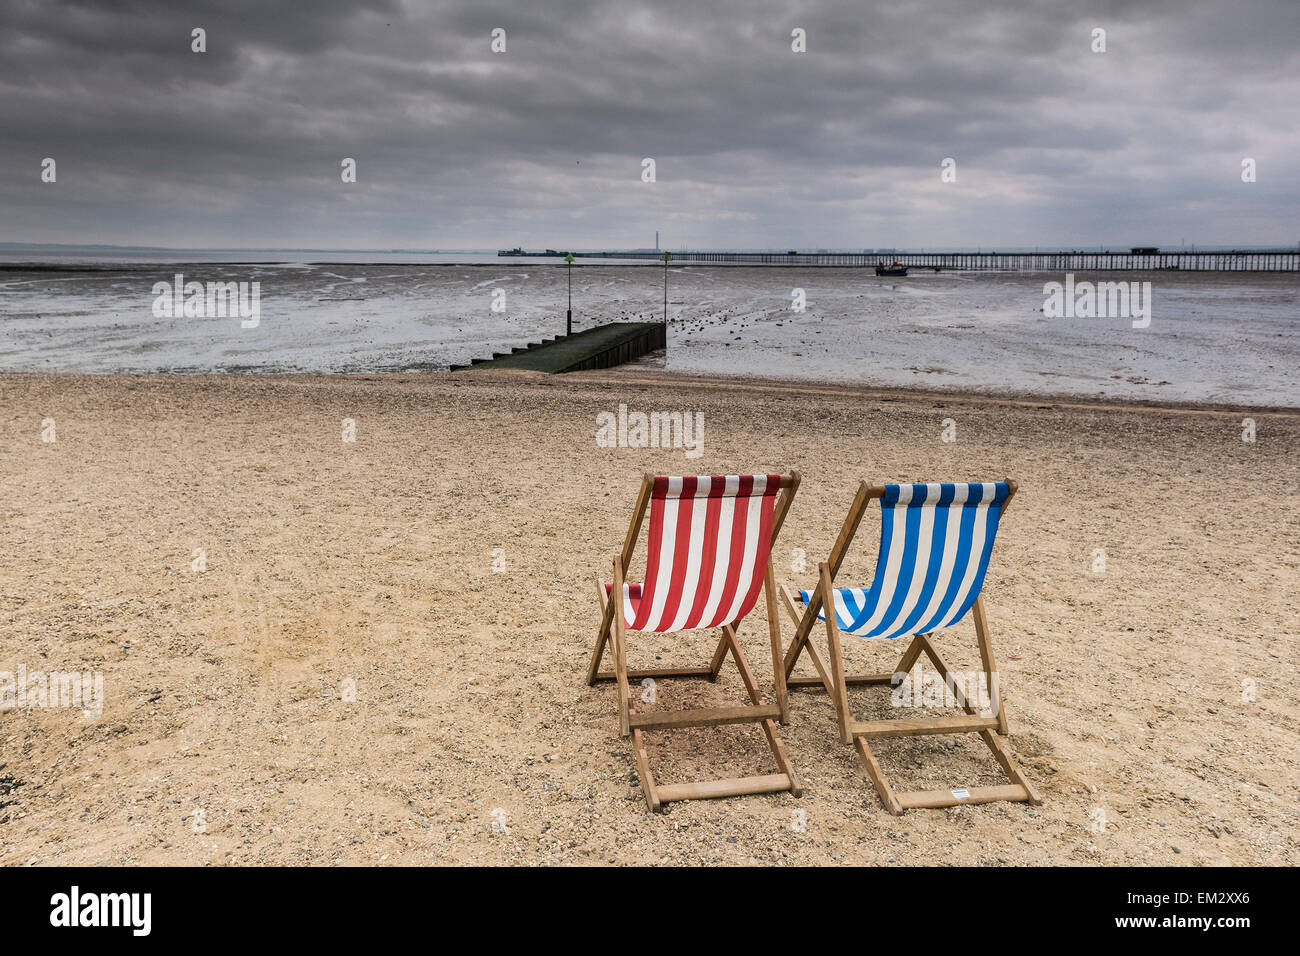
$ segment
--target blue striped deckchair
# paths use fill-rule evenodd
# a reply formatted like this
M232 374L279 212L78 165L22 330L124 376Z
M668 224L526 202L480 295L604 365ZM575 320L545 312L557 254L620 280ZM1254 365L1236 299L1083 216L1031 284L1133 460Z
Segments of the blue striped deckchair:
M1039 796L1012 761L997 736L1009 733L981 593L999 524L1017 488L1014 481L980 483L900 484L872 486L862 483L827 562L819 564L819 584L811 590L782 589L782 600L798 627L784 661L788 689L824 686L835 704L842 743L854 745L886 808L898 815L907 809L1009 800L1040 804ZM894 793L867 742L872 738L978 732L1010 781L1011 785ZM952 698L966 712L963 716L867 721L855 721L849 709L848 685L890 684L896 686L909 674L923 653L930 659ZM964 619L969 613L973 619L992 713L983 716L966 696L929 638ZM881 535L874 576L869 587L834 587L834 579L870 501L881 501ZM840 647L840 633L866 638L912 638L893 672L846 677ZM829 671L808 638L817 622L825 622L828 642ZM818 673L818 678L793 678L792 670L805 649Z

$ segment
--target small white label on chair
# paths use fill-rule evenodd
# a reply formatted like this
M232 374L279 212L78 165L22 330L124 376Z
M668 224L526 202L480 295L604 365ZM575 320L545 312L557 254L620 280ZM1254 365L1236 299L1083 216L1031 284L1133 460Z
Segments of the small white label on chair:
M954 798L960 800L968 799L970 796L969 790L962 788L964 789L955 789L951 791Z

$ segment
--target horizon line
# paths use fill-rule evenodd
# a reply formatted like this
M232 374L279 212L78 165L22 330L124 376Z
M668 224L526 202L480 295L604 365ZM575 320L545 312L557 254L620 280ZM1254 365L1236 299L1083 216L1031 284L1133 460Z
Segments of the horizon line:
M1295 245L1186 243L1149 246L1113 243L1074 245L1067 244L952 246L880 246L875 248L838 246L793 247L799 254L954 253L1007 253L1120 251L1127 252L1134 248L1156 248L1163 252L1203 250L1230 251L1300 251L1300 240ZM0 249L70 249L171 252L255 252L413 254L427 255L466 253L496 254L507 250L491 247L451 247L439 248L391 247L239 246L169 246L102 243L32 242L0 241ZM749 247L683 247L665 247L540 247L531 249L521 246L513 246L530 255L549 251L593 254L602 252L619 253L643 252L656 255L668 252L783 254L791 251L791 246Z

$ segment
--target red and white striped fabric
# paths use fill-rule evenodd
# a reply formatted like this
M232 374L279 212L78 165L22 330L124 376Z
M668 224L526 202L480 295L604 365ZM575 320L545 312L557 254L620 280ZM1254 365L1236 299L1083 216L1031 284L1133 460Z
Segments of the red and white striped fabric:
M645 582L624 585L625 622L628 629L661 632L717 627L743 618L754 607L763 585L769 553L776 494L779 490L780 475L738 476L655 477L651 499Z

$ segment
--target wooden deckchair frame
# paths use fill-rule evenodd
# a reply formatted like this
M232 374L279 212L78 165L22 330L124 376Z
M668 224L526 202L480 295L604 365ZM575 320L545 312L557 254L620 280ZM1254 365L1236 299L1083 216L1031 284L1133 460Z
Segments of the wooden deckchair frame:
M786 586L780 591L783 604L796 624L795 636L783 660L787 689L825 688L835 705L841 742L855 748L885 807L896 816L909 809L934 808L1008 800L1040 805L1042 799L1015 764L997 736L1010 733L981 593L971 607L984 676L988 683L994 716L982 717L964 695L926 633L914 636L893 672L846 676L840 646L840 634L834 610L833 582L870 502L884 497L886 487L862 482L831 551L830 560L819 565L819 582L801 615L799 598ZM972 732L980 735L1011 784L958 790L894 792L867 742L872 739L899 736L960 734ZM923 654L927 655L966 716L858 721L853 718L847 695L848 686L899 684ZM825 615L829 670L809 638L823 606L830 609ZM806 650L819 676L815 678L796 678L791 675L802 651ZM1009 493L1002 505L1003 517L1016 491L1016 482L1008 480Z
M774 721L788 722L788 707L776 584L771 552L801 480L798 471L780 478L780 492L774 508L764 586L773 668L776 704L764 704L754 675L742 651L736 632L740 619L721 626L718 643L708 666L628 670L627 663L623 593L625 572L630 563L653 488L654 475L644 475L623 549L613 557L612 600L607 599L605 583L595 576L601 611L601 626L588 669L587 684L611 680L617 683L620 735L632 737L632 747L642 788L650 810L659 812L671 801L788 791L797 797L802 796L802 784L789 760ZM677 784L657 784L651 771L643 737L645 732L753 722L761 726L780 772L773 774ZM645 679L700 678L715 681L729 652L734 660L751 703L745 706L638 713L632 703L629 682ZM613 658L613 671L599 669L607 644Z

